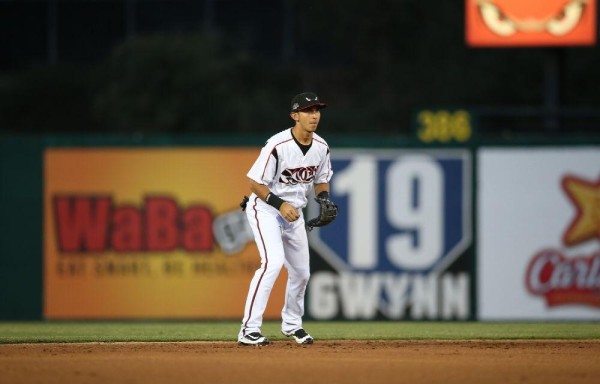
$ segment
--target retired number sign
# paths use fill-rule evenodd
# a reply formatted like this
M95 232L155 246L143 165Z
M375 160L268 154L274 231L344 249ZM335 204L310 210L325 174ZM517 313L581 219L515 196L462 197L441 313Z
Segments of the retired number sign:
M335 173L331 183L331 196L340 208L338 219L330 225L311 232L311 246L334 271L315 271L311 280L308 305L309 314L316 319L346 318L350 319L401 318L422 319L467 319L470 312L470 271L448 271L448 267L461 257L471 242L471 200L470 196L471 168L470 154L464 150L438 152L378 151L361 151L335 152L332 161ZM316 207L310 204L310 215Z

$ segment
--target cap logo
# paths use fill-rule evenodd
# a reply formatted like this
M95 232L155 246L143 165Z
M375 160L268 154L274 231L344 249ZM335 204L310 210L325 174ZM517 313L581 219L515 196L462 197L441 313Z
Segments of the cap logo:
M294 110L298 108L299 106L299 104L298 103L294 103L292 109Z
M311 101L311 99L307 97L305 97L307 101Z

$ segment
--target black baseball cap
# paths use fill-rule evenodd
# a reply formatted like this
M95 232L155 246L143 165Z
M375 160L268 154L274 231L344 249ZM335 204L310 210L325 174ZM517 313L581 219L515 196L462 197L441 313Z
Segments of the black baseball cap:
M297 95L292 99L291 104L291 112L297 112L314 106L318 106L320 108L324 108L328 105L322 102L316 94L312 92L305 92Z

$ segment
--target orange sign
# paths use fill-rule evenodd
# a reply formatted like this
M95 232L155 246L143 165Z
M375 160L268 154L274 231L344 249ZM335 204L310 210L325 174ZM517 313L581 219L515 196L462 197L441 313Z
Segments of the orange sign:
M113 149L51 149L46 151L44 161L45 180L44 203L44 314L47 319L237 319L241 320L251 277L260 265L260 258L244 215L239 206L242 196L249 193L245 175L258 154L259 149ZM286 274L282 273L271 296L265 318L278 319L283 305Z
M514 0L466 0L466 40L468 45L475 47L514 46L557 46L594 45L596 41L596 0L538 0L534 1Z

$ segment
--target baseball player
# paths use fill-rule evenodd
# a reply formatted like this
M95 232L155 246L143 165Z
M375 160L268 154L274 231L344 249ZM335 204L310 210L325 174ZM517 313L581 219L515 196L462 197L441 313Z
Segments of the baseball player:
M252 278L248 292L242 324L237 341L243 345L265 345L270 341L261 334L263 315L273 286L283 266L287 268L288 274L281 330L284 335L293 338L298 344L312 344L314 339L303 329L302 318L304 311L304 297L310 274L308 238L302 210L307 204L307 195L313 189L319 203L326 202L334 206L329 200L329 182L332 176L329 146L316 132L321 116L321 109L326 106L315 93L307 92L296 95L292 100L290 116L295 122L294 126L271 137L262 149L259 156L247 174L252 194L242 202L261 257L261 265ZM323 224L312 222L315 227Z

